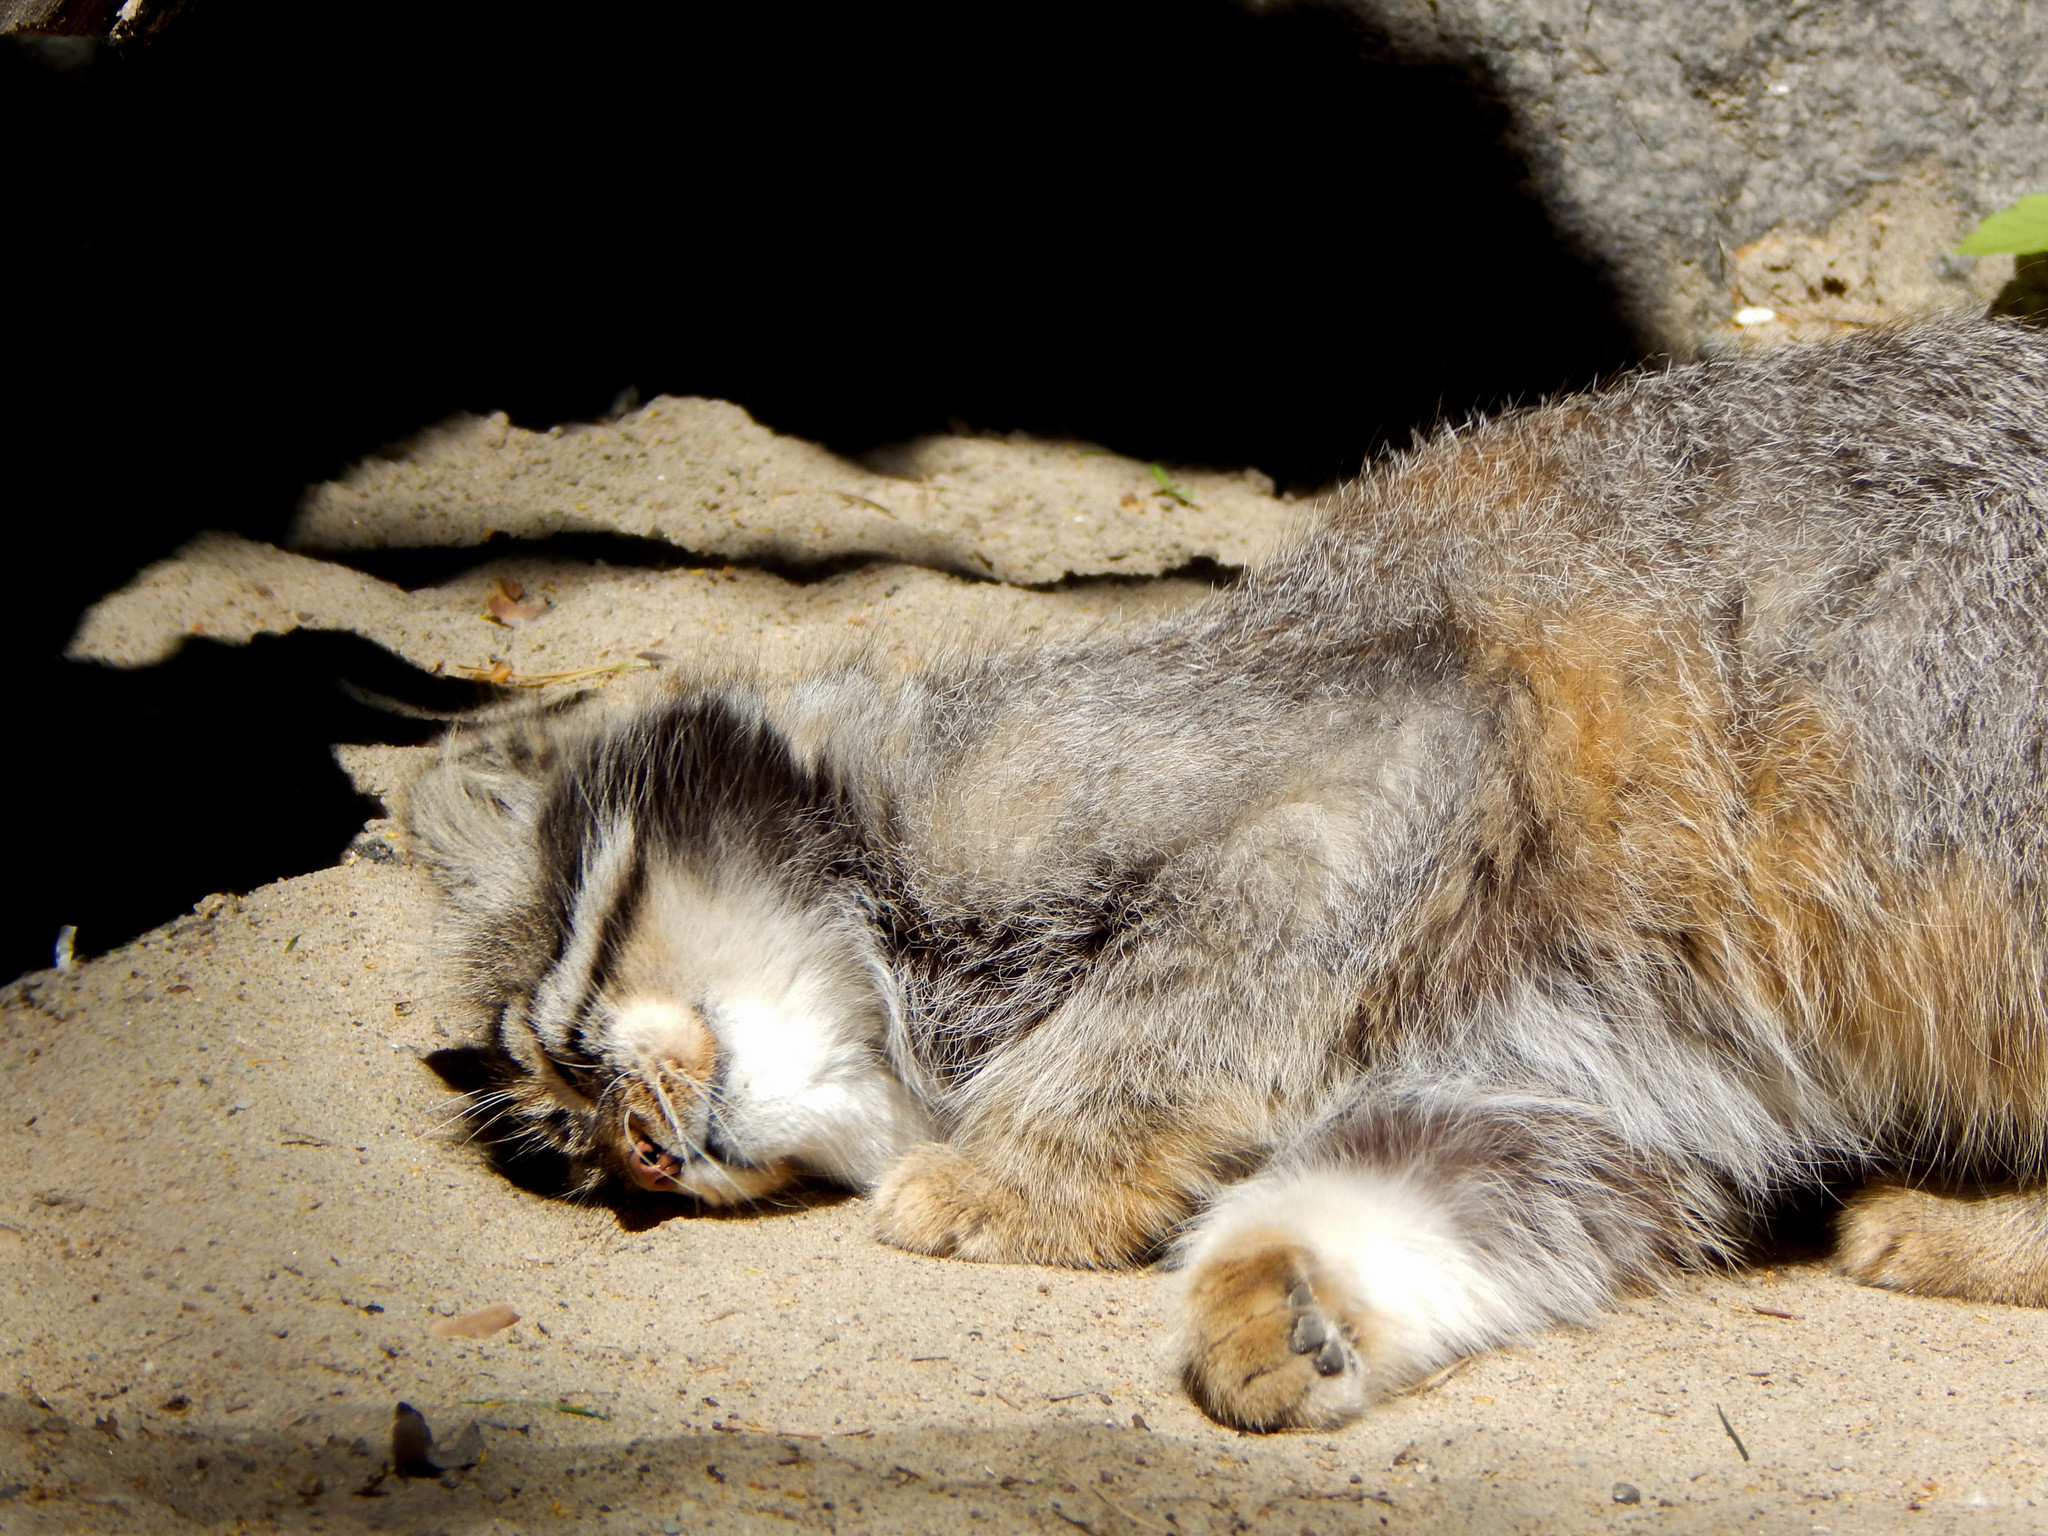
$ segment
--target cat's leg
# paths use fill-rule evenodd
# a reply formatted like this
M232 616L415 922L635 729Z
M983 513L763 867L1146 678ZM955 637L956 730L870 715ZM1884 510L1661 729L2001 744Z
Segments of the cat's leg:
M1559 1100L1438 1094L1358 1099L1274 1167L1229 1191L1205 1216L1185 1246L1180 1358L1184 1382L1201 1407L1223 1422L1247 1429L1332 1426L1453 1359L1549 1323L1589 1318L1618 1292L1713 1247L1722 1187L1703 1172L1629 1147L1596 1110Z
M1328 1092L1345 1011L1335 982L1321 981L1293 990L1294 1010L1262 1009L1259 999L1230 993L1235 978L1212 969L1201 995L1174 997L1111 972L984 1071L957 1108L949 1141L922 1144L897 1162L876 1192L878 1228L883 1239L918 1252L983 1261L1117 1267L1148 1261L1220 1187L1263 1158ZM1166 1034L1159 1023L1216 1016L1271 1020L1262 1028Z
M966 1122L949 1141L923 1143L895 1162L876 1192L877 1231L884 1240L913 1251L985 1262L1019 1262L1112 1269L1145 1262L1243 1162L1248 1148L1258 1143L1271 1107L1249 1085L1207 1081L1192 1073L1171 1095L1148 1085L1134 1092L1046 1090L1044 1106L1005 1101Z
M2037 1307L2048 1306L2048 1189L1955 1195L1897 1186L1877 1186L1853 1197L1838 1222L1835 1261L1838 1270L1865 1284L1914 1293Z
M1100 955L1044 1019L993 1050L946 1102L950 1136L902 1158L877 1191L878 1230L887 1241L922 1252L988 1261L1114 1266L1146 1260L1221 1186L1263 1161L1321 1107L1350 1069L1348 1039L1358 1017L1363 957L1383 955L1416 920L1417 885L1435 869L1449 831L1468 817L1479 736L1465 711L1414 706L1387 737L1342 734L1297 764L1284 789L1177 852L1149 883L1141 916L1106 938Z

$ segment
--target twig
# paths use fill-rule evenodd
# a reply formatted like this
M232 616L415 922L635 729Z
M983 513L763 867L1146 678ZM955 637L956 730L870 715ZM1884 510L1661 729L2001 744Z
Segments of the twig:
M1449 1381L1471 1363L1472 1355L1460 1358L1399 1392L1395 1396L1417 1396L1424 1395Z
M794 496L824 494L839 497L846 501L870 508L900 521L899 514L887 506L871 499L848 491L837 489L824 489L798 488L770 493L768 499L780 499Z
M1715 1410L1722 1426L1740 1454L1743 1461L1747 1462L1751 1460L1750 1454L1719 1404L1716 1403Z
M466 680L513 688L538 689L628 673L655 670L654 664L636 659L561 672L517 674L507 662L499 661L488 667L451 666L447 668L449 674Z

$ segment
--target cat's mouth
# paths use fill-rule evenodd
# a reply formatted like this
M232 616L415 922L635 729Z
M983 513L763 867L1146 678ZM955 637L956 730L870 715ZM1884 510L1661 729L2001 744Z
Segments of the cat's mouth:
M629 1155L627 1160L629 1177L641 1188L653 1191L687 1192L679 1177L683 1164L679 1158L655 1144L645 1123L639 1115L628 1113L625 1123L626 1139Z
M677 1177L681 1169L681 1162L671 1154L660 1150L643 1140L634 1140L628 1171L635 1183L647 1190L681 1189Z
M644 1120L632 1113L625 1120L628 1177L639 1187L650 1191L688 1195L715 1207L751 1202L793 1181L796 1170L779 1160L762 1167L752 1167L698 1154L685 1161L658 1146L649 1134Z

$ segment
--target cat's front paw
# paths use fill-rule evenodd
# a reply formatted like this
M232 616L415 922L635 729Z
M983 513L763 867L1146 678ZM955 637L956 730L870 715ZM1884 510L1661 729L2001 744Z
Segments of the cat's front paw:
M1333 1428L1358 1416L1378 1393L1367 1362L1370 1318L1333 1275L1318 1265L1309 1249L1278 1234L1249 1233L1199 1263L1186 1282L1182 1378L1195 1403L1219 1422L1241 1429Z
M980 1262L1035 1263L1072 1267L1119 1268L1134 1262L1144 1243L1132 1234L1126 1213L1074 1198L1076 1191L1047 1192L1035 1200L996 1177L975 1154L942 1143L925 1143L897 1160L875 1195L878 1232L884 1241L917 1252Z

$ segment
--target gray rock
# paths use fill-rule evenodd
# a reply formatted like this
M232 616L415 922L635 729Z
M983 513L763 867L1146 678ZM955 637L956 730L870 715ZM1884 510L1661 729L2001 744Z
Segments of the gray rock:
M1795 7L1771 0L1347 0L1407 58L1462 63L1493 85L1510 115L1514 143L1562 235L1610 270L1628 317L1654 343L1688 352L1741 306L1775 307L1737 257L1767 237L1818 240L1847 256L1867 291L1834 272L1845 293L1806 274L1780 298L1829 314L1846 299L1884 312L1988 299L2012 274L2005 257L1959 272L1934 263L1979 218L2025 193L2048 190L2048 8L2022 0L1830 0ZM1890 272L1876 252L1910 244L1913 260Z

